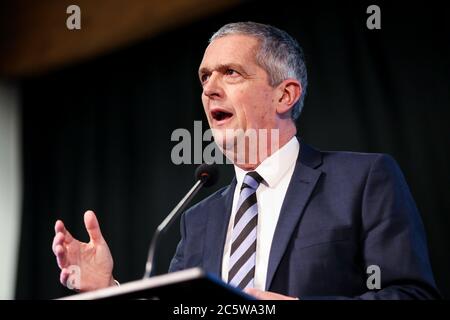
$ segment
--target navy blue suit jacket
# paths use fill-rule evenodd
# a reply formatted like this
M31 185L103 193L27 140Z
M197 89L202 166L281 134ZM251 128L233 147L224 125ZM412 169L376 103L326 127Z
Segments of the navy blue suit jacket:
M295 169L283 203L272 243L266 282L266 290L304 299L417 299L439 298L434 280L428 257L425 234L420 216L402 173L395 161L389 155L342 152L320 152L302 142ZM199 267L220 277L225 238L231 211L236 178L230 185L216 192L184 213L181 219L181 239L168 272L195 267ZM372 264L380 267L381 290L369 290L366 283L369 276L366 268Z

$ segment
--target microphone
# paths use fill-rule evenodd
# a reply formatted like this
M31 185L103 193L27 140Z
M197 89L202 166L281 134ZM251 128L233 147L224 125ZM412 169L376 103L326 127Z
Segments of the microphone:
M143 278L145 279L154 275L154 270L153 270L155 254L160 235L165 232L176 219L182 213L186 206L198 192L203 187L209 187L215 184L218 180L219 174L217 165L204 163L197 167L195 173L196 183L168 215L157 228L154 234L149 248L145 271Z

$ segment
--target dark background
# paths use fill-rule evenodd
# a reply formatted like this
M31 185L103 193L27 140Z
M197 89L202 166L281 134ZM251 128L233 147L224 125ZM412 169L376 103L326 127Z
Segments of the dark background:
M73 235L87 242L83 221L84 210L93 209L97 214L115 260L114 274L122 283L142 277L149 242L157 225L192 185L194 165L175 165L170 161L171 150L177 143L171 141L171 132L177 128L186 128L193 133L194 120L203 120L203 130L207 128L200 98L201 90L197 77L197 70L209 37L224 23L250 20L274 25L287 31L299 41L305 52L309 76L309 86L304 111L298 123L300 135L318 149L389 153L399 162L421 212L427 233L431 260L437 283L445 297L450 298L450 236L447 230L450 225L449 150L450 65L449 26L444 7L435 3L416 5L405 2L355 2L345 1L273 2L247 1L232 9L166 32L155 37L88 61L22 80L23 176L24 193L20 253L16 297L21 298L54 298L71 293L59 284L59 272L51 248L54 220L62 219ZM178 226L174 226L162 240L163 245L158 254L158 272L166 270L179 238ZM366 9L371 3L381 6L382 30L366 29ZM227 184L233 175L232 165L224 167L222 177L216 189ZM204 198L212 190L205 190L194 201Z

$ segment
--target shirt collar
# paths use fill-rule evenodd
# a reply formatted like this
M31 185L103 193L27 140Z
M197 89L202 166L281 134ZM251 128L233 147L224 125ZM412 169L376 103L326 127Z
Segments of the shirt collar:
M264 179L264 183L270 188L275 188L288 171L295 163L299 154L300 145L295 135L282 147L265 160L254 170ZM245 176L248 172L234 165L238 188L241 185Z

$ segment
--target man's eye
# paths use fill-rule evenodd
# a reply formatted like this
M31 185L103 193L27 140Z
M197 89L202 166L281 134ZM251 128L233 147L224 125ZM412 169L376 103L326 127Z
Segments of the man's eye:
M225 72L226 75L237 75L240 74L236 71L232 69L227 69Z
M209 75L208 74L205 74L201 75L200 79L203 84L205 82L209 79Z

